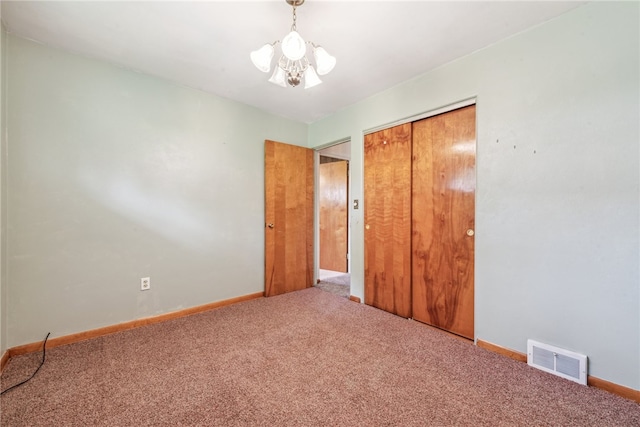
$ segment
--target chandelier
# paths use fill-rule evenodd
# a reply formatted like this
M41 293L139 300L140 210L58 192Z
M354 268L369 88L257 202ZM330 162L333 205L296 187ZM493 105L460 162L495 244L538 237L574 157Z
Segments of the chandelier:
M251 52L250 57L253 63L260 71L267 73L271 70L271 61L274 55L276 45L281 44L282 54L269 81L279 86L286 87L287 83L293 87L297 86L304 79L305 89L310 88L322 83L318 75L324 75L328 73L335 67L336 61L335 57L329 55L325 49L309 41L305 42L296 30L296 7L303 4L305 0L285 0L293 9L293 22L290 31L282 40L278 40L270 44L266 44L259 49ZM308 44L312 48L316 69L311 64L306 56Z

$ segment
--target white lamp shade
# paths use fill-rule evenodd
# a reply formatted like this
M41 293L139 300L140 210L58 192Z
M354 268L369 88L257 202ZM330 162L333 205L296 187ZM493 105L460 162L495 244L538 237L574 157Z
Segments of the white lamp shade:
M279 66L276 66L276 67L269 81L270 82L277 85L284 87L286 87L286 74L284 70Z
M291 31L282 41L282 51L285 56L289 59L293 61L299 60L303 58L306 52L306 46L305 42L302 38L297 31Z
M305 72L304 73L305 85L305 89L307 89L318 85L322 83L322 82L316 73L316 72L312 66L309 66Z
M328 54L326 50L322 47L318 47L314 49L314 55L317 67L317 73L320 75L324 75L328 73L335 67L336 63L336 58Z
M274 47L270 44L266 44L259 49L251 52L250 57L254 65L261 71L266 73L270 71L271 60L274 54Z

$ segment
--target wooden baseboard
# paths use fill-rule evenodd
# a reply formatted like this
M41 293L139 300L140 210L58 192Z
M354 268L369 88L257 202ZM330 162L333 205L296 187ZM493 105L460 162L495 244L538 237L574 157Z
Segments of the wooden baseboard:
M47 342L47 349L78 342L140 327L171 320L207 311L229 305L264 297L264 292L259 292L238 297L189 308L181 310L113 325L91 330L49 339ZM9 349L5 354L7 357L7 361L12 357L23 354L40 351L42 350L42 342L38 342L17 346Z
M626 398L634 401L640 404L640 390L636 390L625 386L620 385L592 376L587 376L587 385L604 390L609 392Z
M8 350L4 352L0 358L0 374L2 373L5 367L8 362L10 357L9 355L9 351Z
M349 296L349 300L353 301L357 303L361 303L361 299L358 297L351 295Z
M634 401L640 403L640 390L637 390L588 375L587 378L587 384L590 386L601 389L606 391ZM503 347L478 339L476 343L477 346L521 362L527 362L527 355L523 353Z
M503 347L478 339L476 343L477 346L493 352L510 358L522 362L527 362L527 355L523 353Z

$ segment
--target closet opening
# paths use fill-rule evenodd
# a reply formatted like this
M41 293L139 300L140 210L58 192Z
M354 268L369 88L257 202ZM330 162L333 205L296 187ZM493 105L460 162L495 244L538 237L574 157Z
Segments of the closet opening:
M475 102L364 134L364 280L364 303L406 318L411 318L471 340L474 340L474 276L476 160L476 113Z

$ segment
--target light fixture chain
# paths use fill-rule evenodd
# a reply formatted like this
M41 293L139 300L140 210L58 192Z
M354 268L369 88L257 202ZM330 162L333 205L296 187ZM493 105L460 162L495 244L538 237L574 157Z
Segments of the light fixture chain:
M291 31L296 31L296 18L297 20L296 11L296 7L294 4L293 9L293 21L291 29Z

